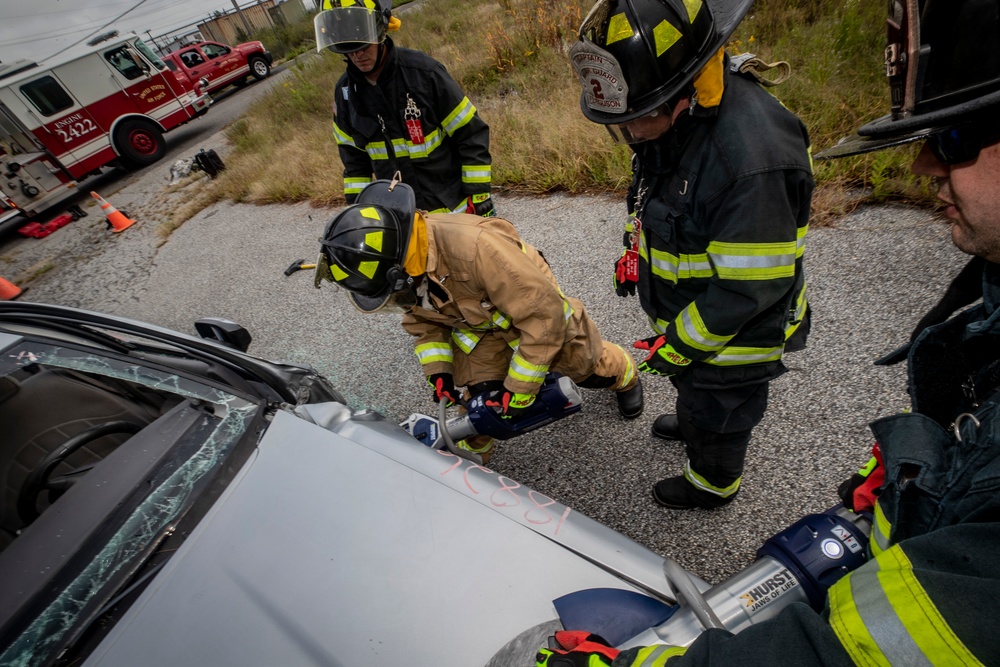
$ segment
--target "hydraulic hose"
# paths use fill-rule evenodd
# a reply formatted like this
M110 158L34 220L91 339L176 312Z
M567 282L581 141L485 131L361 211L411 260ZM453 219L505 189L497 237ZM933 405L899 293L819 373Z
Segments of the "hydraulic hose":
M676 561L669 557L665 557L663 564L664 575L675 593L679 603L687 605L706 629L714 628L725 629L724 625L716 614L707 603L704 597L697 588L687 572Z

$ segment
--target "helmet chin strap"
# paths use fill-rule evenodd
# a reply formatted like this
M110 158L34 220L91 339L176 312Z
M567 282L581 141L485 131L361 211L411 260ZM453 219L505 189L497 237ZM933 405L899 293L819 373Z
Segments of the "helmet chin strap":
M383 64L385 55L386 55L388 48L384 40L379 43L378 55L371 72L378 72Z

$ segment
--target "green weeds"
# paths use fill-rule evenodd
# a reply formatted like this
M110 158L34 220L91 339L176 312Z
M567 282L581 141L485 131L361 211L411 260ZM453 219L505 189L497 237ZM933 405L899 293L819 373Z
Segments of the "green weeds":
M579 109L580 88L566 55L591 0L428 0L419 7L397 9L403 27L391 36L398 45L422 50L445 64L490 125L494 186L512 191L538 194L556 191L623 193L629 181L629 148L613 145L603 128L586 120ZM732 38L730 52L751 51L768 61L785 60L792 65L792 78L771 91L808 126L815 152L830 145L888 110L888 91L881 62L884 39L885 5L857 0L811 0L795 3L785 0L759 0ZM325 206L343 201L340 164L331 128L334 84L344 69L343 56L326 53L297 60L286 80L229 129L228 136L234 147L223 175L213 183L221 198L253 202L308 201ZM860 157L816 163L815 172L819 186L814 203L814 224L821 224L863 201L896 199L921 200L928 196L927 187L908 173L913 151L894 149Z

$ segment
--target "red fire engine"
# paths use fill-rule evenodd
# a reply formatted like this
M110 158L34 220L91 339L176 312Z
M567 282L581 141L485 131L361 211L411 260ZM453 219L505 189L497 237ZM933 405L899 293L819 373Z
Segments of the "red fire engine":
M206 112L212 100L199 87L172 72L137 35L111 33L101 42L90 47L87 52L42 63L23 60L0 64L0 223L21 213L31 216L74 194L77 182L110 164L131 168L148 165L163 157L166 148L162 134Z

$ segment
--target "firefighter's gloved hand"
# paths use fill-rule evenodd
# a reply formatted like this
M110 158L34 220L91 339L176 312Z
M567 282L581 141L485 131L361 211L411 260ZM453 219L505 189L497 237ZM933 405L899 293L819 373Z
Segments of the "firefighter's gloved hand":
M877 442L873 446L871 459L856 473L838 487L838 494L841 498L846 508L856 513L873 512L883 483L885 474L880 448Z
M614 281L614 288L618 296L623 297L634 296L636 291L637 280L631 278L629 274L629 263L634 260L630 257L631 250L624 249L621 257L615 262Z
M439 404L442 398L447 399L446 407L450 407L460 402L458 393L455 387L452 374L448 373L439 373L430 375L427 379L434 391L434 401Z
M597 667L602 666L610 667L614 659L619 654L618 650L611 647L600 637L584 631L564 631L557 631L548 641L548 647L541 648L536 656L536 667Z
M483 217L491 217L496 216L495 208L489 193L479 193L481 194L470 195L467 199L466 213L477 215Z
M636 341L632 346L637 349L649 351L649 355L637 365L639 371L656 375L672 376L679 373L689 366L692 360L682 355L667 343L665 334Z
M485 405L492 408L505 419L516 420L524 416L527 410L535 400L535 395L515 393L505 390L494 390L488 395L485 401Z

